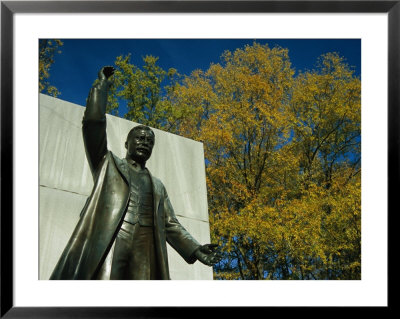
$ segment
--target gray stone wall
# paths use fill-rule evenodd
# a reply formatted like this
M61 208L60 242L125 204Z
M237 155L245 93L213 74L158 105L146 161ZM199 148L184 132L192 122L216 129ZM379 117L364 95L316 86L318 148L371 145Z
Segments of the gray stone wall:
M81 210L94 184L85 155L81 130L84 107L45 95L39 94L40 110L39 179L39 211L39 261L39 279L48 279L78 220ZM152 156L147 165L152 174L161 179L167 190L176 214L182 225L202 244L210 242L203 144L195 141L155 129L156 141ZM212 269L198 262L189 265L168 245L169 260L171 279L192 280L212 280ZM137 124L114 116L107 115L108 148L119 157L125 157L124 143L129 130Z

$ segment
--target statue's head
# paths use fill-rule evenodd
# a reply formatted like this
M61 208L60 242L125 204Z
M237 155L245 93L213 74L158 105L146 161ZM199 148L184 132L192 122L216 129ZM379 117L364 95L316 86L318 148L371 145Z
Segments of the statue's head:
M128 134L127 139L125 143L125 148L127 149L127 153L126 157L131 159L140 164L144 165L149 158L150 158L155 141L155 136L153 131L149 127L142 125L140 125L133 128Z

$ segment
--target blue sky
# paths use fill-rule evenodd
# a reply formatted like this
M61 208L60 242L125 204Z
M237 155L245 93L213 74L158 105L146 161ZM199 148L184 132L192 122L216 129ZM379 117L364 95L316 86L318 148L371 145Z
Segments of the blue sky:
M89 89L96 78L98 70L105 65L113 65L117 56L131 53L132 57L131 61L138 66L142 66L142 57L146 55L153 55L159 57L159 65L166 70L172 67L177 69L179 73L189 75L193 70L198 69L207 70L211 63L220 63L220 56L226 50L233 51L255 41L261 44L267 43L271 47L278 45L289 50L289 55L292 65L296 71L309 69L313 68L319 55L329 52L336 52L345 58L347 63L355 69L356 75L361 76L361 39L356 39L60 39L65 43L61 48L62 53L55 56L55 63L51 66L49 82L58 88L61 94L58 98L84 106Z

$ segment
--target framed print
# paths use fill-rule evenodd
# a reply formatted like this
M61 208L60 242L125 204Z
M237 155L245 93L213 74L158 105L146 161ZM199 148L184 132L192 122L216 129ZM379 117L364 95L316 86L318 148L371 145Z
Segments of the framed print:
M239 307L246 311L251 307L263 311L284 307L304 308L311 307L389 307L388 238L389 212L396 206L394 201L399 183L399 131L397 127L399 116L399 88L400 78L399 53L400 1L1 1L1 289L1 316L12 318L46 317L113 318L150 317L185 317L194 313L226 315L227 307ZM43 178L39 173L39 118L37 106L41 98L37 91L38 39L63 39L69 43L87 42L91 44L81 48L78 56L88 54L91 45L101 50L102 43L107 43L108 48L129 39L139 43L158 40L157 45L169 41L171 47L194 46L195 40L211 49L217 47L217 41L238 40L285 43L302 39L304 55L310 55L316 41L352 41L360 48L358 76L361 80L361 136L358 141L362 150L361 205L361 269L358 277L344 280L313 280L312 276L290 277L297 280L176 280L166 282L150 281L47 281L55 261L47 259L39 261L40 249L38 241L40 231L39 218L39 180ZM63 69L63 81L79 82L71 70L92 73L78 57ZM201 55L193 55L175 59L201 59ZM104 63L94 53L92 64ZM216 65L220 62L215 58L205 69L212 63ZM208 72L220 72L217 66ZM178 55L178 48L168 55ZM50 235L48 241L53 243L56 239ZM73 103L84 104L83 98ZM208 271L206 279L213 279ZM52 233L51 225L46 232Z

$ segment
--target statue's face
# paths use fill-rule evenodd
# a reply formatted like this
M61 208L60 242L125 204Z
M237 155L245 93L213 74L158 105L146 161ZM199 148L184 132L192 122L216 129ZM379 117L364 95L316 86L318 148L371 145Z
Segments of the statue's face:
M125 146L127 150L127 154L130 158L139 163L143 164L150 158L154 144L155 139L151 131L143 129L136 131L129 138L126 142Z

